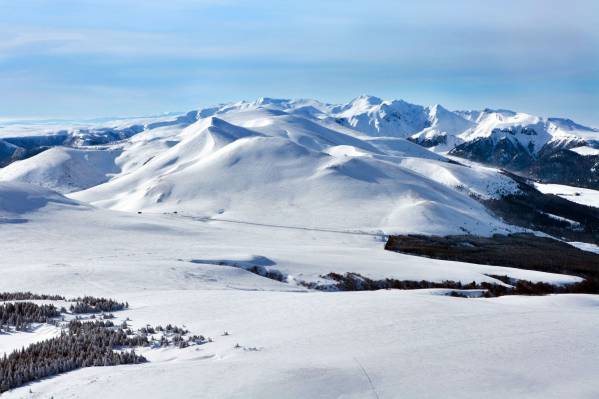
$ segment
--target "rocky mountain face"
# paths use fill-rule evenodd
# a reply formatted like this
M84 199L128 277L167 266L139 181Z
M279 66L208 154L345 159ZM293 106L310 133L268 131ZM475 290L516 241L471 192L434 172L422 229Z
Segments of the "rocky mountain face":
M477 138L471 141L461 144L457 146L449 152L452 155L478 162L501 167L512 170L522 170L531 164L534 159L534 155L517 140L512 139L508 136L504 136L496 140L489 138Z
M42 145L38 144L32 145L25 145L23 146L14 144L7 140L0 140L0 168L7 166L12 163L21 160L26 159L42 152L51 147L51 146Z
M402 103L400 108L397 101L368 100L361 98L353 100L361 105L346 107L343 112L344 119L336 121L368 134L400 136L436 152L440 152L492 166L502 168L533 179L548 183L557 183L599 189L599 173L597 168L599 160L599 130L578 124L569 119L557 118L543 118L507 110L459 111L451 112L439 105L429 107L411 108ZM389 114L389 107L394 108L395 112Z
M595 189L599 189L599 155L581 155L569 150L561 149L557 151L544 154L533 161L526 171L529 176L546 183L555 183Z
M526 147L509 133L499 132L503 134L499 139L481 137L461 144L449 151L451 155L486 164L503 168L541 182L562 184L595 189L599 188L599 155L589 154L580 154L571 150L580 147L593 148L585 141L574 138L566 142L550 142L546 144L536 153L531 147Z

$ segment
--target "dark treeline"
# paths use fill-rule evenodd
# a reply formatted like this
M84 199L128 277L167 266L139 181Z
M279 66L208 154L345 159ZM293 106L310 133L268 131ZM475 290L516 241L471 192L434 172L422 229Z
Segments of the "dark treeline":
M17 387L30 382L80 368L96 366L109 366L141 363L147 361L144 357L136 354L133 350L115 352L114 349L130 348L148 344L147 338L137 335L130 338L121 327L115 327L113 323L109 321L82 322L74 319L69 324L67 330L62 332L60 336L31 345L26 348L14 351L9 355L0 359L0 393Z
M569 244L547 237L539 237L529 234L520 233L505 235L496 234L490 237L467 235L434 236L416 235L404 235L390 236L386 244L385 249L406 254L424 256L431 258L507 267L578 276L586 280L585 282L567 287L565 292L599 294L599 254L581 250ZM566 217L572 218L570 214Z
M0 305L0 331L7 330L12 326L17 330L22 331L27 329L31 323L46 323L50 321L50 319L60 316L60 311L53 305L40 305L30 302L17 302L13 303L7 303Z
M64 300L65 298L59 295L34 294L30 292L2 292L0 295L0 301L10 301L33 300Z
M458 290L471 290L476 289L485 290L484 297L494 297L506 295L543 295L555 293L580 293L587 292L587 285L591 283L586 280L580 283L564 285L554 285L542 282L535 283L530 281L511 279L506 276L490 276L511 285L511 287L487 282L478 283L474 282L464 284L458 281L433 282L424 280L420 281L390 279L374 280L356 273L341 274L337 273L330 273L321 277L325 279L335 281L334 288L341 291L361 291L385 289L429 289L434 288ZM315 289L328 290L331 286L312 284L306 286ZM458 292L454 292L453 296L463 296Z
M70 306L69 310L73 313L79 314L94 313L119 311L128 308L129 306L127 302L124 303L118 302L112 299L102 298L98 298L90 296L85 296L85 297L73 299L76 303Z
M518 293L537 292L541 294L552 293L580 293L599 294L599 254L584 251L566 243L547 237L539 237L529 234L519 233L506 235L495 234L491 237L486 237L467 235L434 236L414 235L406 235L390 236L386 244L385 249L413 255L425 256L431 258L508 267L577 276L585 279L581 283L564 286L554 286L542 283L518 282L514 281L515 289L511 292ZM567 218L574 218L571 214Z
M69 310L73 313L81 314L107 312L117 311L125 309L129 306L127 302L119 302L115 300L107 298L99 298L91 296L86 296L67 300L70 302L76 302L75 304L71 305ZM65 297L58 295L38 294L34 294L30 292L4 292L0 294L0 302L5 301L41 300L66 300Z

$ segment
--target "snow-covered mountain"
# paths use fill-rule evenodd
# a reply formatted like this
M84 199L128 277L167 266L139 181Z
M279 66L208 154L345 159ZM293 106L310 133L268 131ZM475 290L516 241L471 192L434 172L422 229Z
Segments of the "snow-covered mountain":
M546 119L504 110L452 112L439 105L425 107L401 101L388 101L370 96L361 96L344 105L334 105L312 100L261 99L223 104L183 114L81 125L40 132L27 125L11 131L12 124L0 129L8 153L34 151L38 154L0 168L0 180L24 182L43 186L97 206L126 211L181 212L200 217L215 217L336 229L395 232L450 233L468 232L483 234L507 229L504 223L489 213L479 201L517 192L517 183L496 169L461 165L446 154L516 169L539 167L540 160L567 152L566 164L577 163L579 169L554 167L558 180L569 172L574 179L586 174L597 175L594 166L575 162L580 157L594 163L595 156L566 150L570 148L580 151L594 145L598 131L564 119Z
M433 234L469 232L480 234L505 231L510 228L488 212L476 198L494 198L517 190L516 183L496 170L482 167L465 167L405 139L415 124L432 129L446 125L456 130L456 116L438 106L427 109L402 102L386 102L370 97L361 97L344 106L335 106L308 100L282 100L264 99L223 105L147 123L115 128L99 127L70 131L71 140L76 135L80 139L70 147L55 147L22 161L15 162L0 170L0 180L35 184L68 194L72 198L106 208L128 211L178 212L201 217L216 217L264 223L364 231L417 232ZM120 135L110 144L115 132L127 132L140 130L126 139ZM105 141L96 136L102 131L107 132ZM397 125L402 133L391 131ZM89 145L91 133L95 145Z
M388 136L405 138L437 152L445 153L494 166L499 166L550 183L561 183L595 188L599 187L599 177L595 166L599 164L599 130L578 124L568 119L556 118L543 118L527 114L505 110L461 111L452 112L439 105L425 107L409 104L403 101L384 101L374 97L362 96L343 106L327 108L328 115L338 123L371 136Z
M51 122L37 125L12 123L0 127L0 140L2 161L6 164L12 159L23 159L28 151L40 151L50 146L61 145L73 146L108 143L126 139L142 131L168 126L186 126L206 117L259 110L274 113L283 113L319 123L333 129L344 127L361 136L406 138L438 152L447 152L463 144L468 145L484 140L493 147L506 140L517 146L521 146L532 158L548 147L554 148L599 147L599 130L578 124L568 119L539 117L507 110L459 111L452 112L438 104L428 107L411 104L402 100L384 100L371 96L363 95L343 105L334 105L306 99L295 100L264 98L253 101L245 101L223 104L176 116L154 117L106 121L99 125L91 123L57 123L53 131ZM506 162L506 160L488 159L489 163ZM590 153L586 149L580 152Z
M450 152L454 155L507 168L529 174L533 177L544 179L559 162L558 167L577 167L576 162L581 163L585 162L584 156L595 155L588 148L599 147L599 130L583 126L566 119L554 118L546 119L526 114L503 110L486 110L481 112L459 112L466 119L472 121L477 125L458 136L464 141ZM586 186L597 186L597 178L588 167L573 176L563 175L554 176L551 182L561 182ZM564 161L555 159L556 154L567 157Z

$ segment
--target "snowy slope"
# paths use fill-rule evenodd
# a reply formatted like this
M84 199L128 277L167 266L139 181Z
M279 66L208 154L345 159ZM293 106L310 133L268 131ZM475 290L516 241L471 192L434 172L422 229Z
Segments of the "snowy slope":
M201 119L167 139L174 145L167 149L159 148L143 162L114 177L106 183L72 194L73 198L99 206L126 211L176 211L197 216L220 216L237 220L334 229L347 229L369 231L438 233L468 231L484 234L505 230L505 226L468 195L468 187L482 195L492 196L501 191L515 190L514 182L494 171L482 171L449 163L445 159L403 139L383 140L362 140L342 130L333 130L314 121L267 109L252 109L225 113ZM144 147L143 140L152 142L157 139L151 131L136 135L131 146L123 146L122 158ZM429 166L425 174L409 159L417 159L419 164ZM363 211L358 213L350 211L358 207Z
M556 184L544 184L538 183L534 185L538 190L544 193L557 195L570 201L585 205L599 208L599 191L595 190Z
M4 166L15 160L19 159L20 155L24 153L24 150L21 148L5 141L0 139L0 167Z
M587 156L595 156L599 155L599 148L597 148L589 146L578 146L580 147L571 148L570 150L580 155Z
M580 278L530 271L437 260L385 251L383 238L378 234L354 233L254 223L241 223L220 218L205 220L188 217L184 215L118 212L82 206L48 190L22 184L2 183L3 209L28 218L27 224L0 224L0 242L5 243L0 261L5 283L19 281L24 272L29 276L23 283L38 291L49 287L74 296L81 288L87 292L123 292L148 289L201 289L238 287L301 291L306 290L293 284L294 280L319 281L321 274L355 272L379 279L387 277L418 280L497 281L485 274L503 274L536 281L573 282ZM242 263L263 265L272 270L277 270L289 277L290 285L257 276L219 263L226 263ZM9 288L0 285L0 290Z
M437 297L391 291L334 294L227 291L171 291L130 294L126 299L139 305L121 315L131 318L135 327L142 327L145 321L158 325L166 318L193 331L214 337L214 342L198 348L172 349L143 353L152 361L142 365L90 368L51 378L4 394L5 398L107 398L365 398L429 398L433 397L488 398L520 397L533 398L595 398L599 391L596 379L598 349L594 342L599 324L596 298L589 296L572 296L484 300ZM233 348L236 343L258 349L252 352ZM222 337L223 330L230 331L230 336Z
M59 209L72 209L87 208L83 205L76 201L69 199L53 191L34 185L12 182L0 182L0 224L4 220L10 219L11 216L24 215L37 212L44 208Z
M121 152L116 149L81 149L62 147L54 147L34 157L13 163L0 170L0 181L16 181L35 184L65 193L82 190L106 182L111 175L120 172L115 160Z

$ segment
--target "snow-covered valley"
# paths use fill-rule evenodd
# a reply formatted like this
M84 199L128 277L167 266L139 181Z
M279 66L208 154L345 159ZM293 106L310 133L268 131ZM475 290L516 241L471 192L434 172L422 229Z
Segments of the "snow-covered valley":
M427 258L383 250L388 234L468 234L485 236L531 231L497 217L483 202L520 193L519 183L500 170L435 152L405 138L422 131L425 137L438 124L451 135L478 126L480 116L456 114L435 106L424 110L403 102L387 103L363 96L344 106L334 106L310 100L262 100L223 105L178 116L119 121L108 131L117 139L103 140L100 128L92 129L95 141L72 141L0 168L0 241L2 245L0 291L28 291L68 296L95 295L127 301L131 308L114 313L119 321L129 318L132 326L173 323L213 338L213 343L185 348L140 349L148 364L85 368L46 379L1 394L6 398L185 397L208 398L327 398L528 397L532 398L591 397L599 395L596 333L599 327L599 296L584 294L458 298L443 289L324 292L311 289L309 283L326 283L322 276L331 273L355 273L374 279L506 284L492 275L562 286L582 281L579 276ZM0 354L58 334L58 328L42 326L29 331L0 334ZM250 266L282 276L280 281L247 271ZM584 204L594 205L592 189L584 192ZM22 128L19 133L32 138L31 128ZM2 128L2 137L11 136L7 126ZM403 117L394 121L390 108ZM115 135L114 130L137 133ZM558 189L539 185L541 191Z

